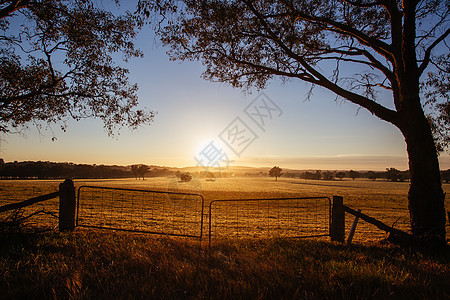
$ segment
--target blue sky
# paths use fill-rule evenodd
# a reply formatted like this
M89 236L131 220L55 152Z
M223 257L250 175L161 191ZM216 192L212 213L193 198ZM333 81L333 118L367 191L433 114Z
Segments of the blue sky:
M140 105L158 112L153 125L132 131L125 127L117 138L108 137L99 120L70 121L67 132L61 132L55 125L53 132L49 129L38 132L33 127L22 134L4 136L1 144L0 155L6 161L38 160L81 163L114 164L125 165L139 163L173 166L191 166L196 164L195 158L212 140L233 160L232 165L265 166L279 165L285 168L312 169L338 169L383 170L388 167L407 169L405 142L398 129L348 102L336 101L334 95L317 87L310 101L305 101L308 85L296 80L283 83L278 79L273 80L263 92L283 111L282 115L270 121L265 132L255 128L258 138L238 157L220 140L219 135L236 117L240 117L250 126L254 126L244 113L244 108L257 97L260 91L252 90L249 95L222 83L214 83L201 79L203 68L200 62L188 62L182 63L170 61L165 48L157 45L150 30L146 30L138 37L137 44L144 52L144 59L133 59L126 65L130 71L130 81L138 84ZM441 169L450 168L450 159L445 153L441 158ZM386 105L390 99L382 96L381 102ZM58 140L51 141L54 134Z

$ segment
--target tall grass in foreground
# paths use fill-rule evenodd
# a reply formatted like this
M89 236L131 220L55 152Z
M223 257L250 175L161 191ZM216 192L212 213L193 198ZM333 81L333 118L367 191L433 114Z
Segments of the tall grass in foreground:
M310 299L333 298L380 298L445 299L450 297L450 253L438 253L427 255L379 243L353 246L349 248L343 245L323 241L274 239L237 241L233 243L217 243L210 249L193 241L144 235L117 233L109 231L88 231L78 230L73 233L64 234L53 232L38 234L3 235L0 247L0 299L62 298L113 299L122 298L250 298L293 298Z

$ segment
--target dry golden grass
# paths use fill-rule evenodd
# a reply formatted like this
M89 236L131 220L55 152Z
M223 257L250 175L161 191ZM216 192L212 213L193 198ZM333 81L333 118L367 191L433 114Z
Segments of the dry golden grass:
M360 209L365 213L399 229L409 231L409 213L407 209L407 194L410 183L404 182L369 181L364 179L335 181L320 181L284 178L280 178L276 181L270 177L247 178L219 178L214 181L207 181L203 179L196 179L186 183L179 182L174 178L158 177L144 180L126 179L98 180L76 180L75 184L77 188L83 185L128 188L162 191L198 193L205 197L205 213L208 214L208 206L211 201L219 199L236 199L290 197L331 197L335 195L343 196L345 204L355 209ZM110 202L108 211L100 207L97 195L81 199L81 211L90 207L89 218L104 222L101 226L112 226L140 230L144 221L147 225L157 229L151 231L181 234L198 235L198 227L194 224L201 222L198 218L199 205L178 204L179 200L161 198L159 201L147 202L154 205L145 207L145 203L137 206L131 202L139 201L139 197L132 194L125 195L126 201L117 202L120 196ZM28 181L5 181L0 181L0 205L55 191L61 181L56 180ZM243 205L238 213L241 224L236 224L236 220L228 220L231 230L237 228L248 233L240 236L258 236L258 230L267 226L257 223L261 220L270 222L270 214L258 219L254 217L252 222L248 221L244 227L246 217L258 214L249 208L250 203ZM360 220L354 239L356 242L383 238L385 233ZM38 209L58 213L58 198L29 208L25 214ZM57 225L57 220L43 213L39 218L33 218L35 225L42 224ZM223 208L221 212L216 213L217 218L225 217L229 208ZM299 219L286 218L285 223L305 222ZM353 220L352 215L347 215L347 231L350 227ZM228 235L225 226L215 232ZM444 191L449 192L450 185L444 184ZM445 207L450 211L450 204L447 198ZM204 230L208 230L207 226L208 216L206 216ZM125 224L132 219L132 228ZM141 212L144 206L146 213ZM279 203L273 202L274 207Z
M350 247L340 244L313 240L257 239L228 243L217 243L210 248L200 246L196 241L151 237L144 235L78 230L73 233L50 232L37 235L0 236L0 299L252 299L447 299L450 295L450 283L449 252L430 255L402 249L391 245L378 243Z
M261 239L255 233L264 231L264 226L252 223L246 230L252 238L226 240L216 239L211 248L190 239L169 238L119 232L78 229L73 233L46 232L42 234L0 231L0 299L147 299L151 298L172 299L176 298L251 299L342 299L448 299L450 295L450 259L448 251L440 253L421 253L380 242L368 242L384 235L371 225L360 222L356 235L357 244L350 247L325 240ZM378 218L388 224L402 217L395 227L407 230L407 210L406 199L408 184L361 180L349 181L310 181L280 178L277 183L271 178L227 178L209 182L204 180L178 184L173 178L153 178L138 182L134 179L75 181L76 186L90 185L165 191L196 192L205 196L206 207L212 200L284 197L343 196L345 204ZM129 217L138 217L138 211L133 211L138 195L131 193L131 198L126 195L103 195L107 207L101 208L101 194L96 193L81 199L83 209L95 213L89 218L127 226L131 223ZM168 203L179 208L185 205L182 198L168 199L158 198L147 205L144 218L148 226L165 230L193 230L191 226L177 227L186 215L172 215L166 211ZM60 181L0 181L0 205L55 191ZM32 210L58 211L58 199L35 205ZM33 219L35 225L57 226L57 220L45 214ZM244 220L259 210L250 202L240 210ZM114 212L119 209L127 208L130 216ZM275 209L277 203L262 202ZM227 210L218 216L225 217ZM352 219L349 215L347 219L350 224ZM443 185L447 192L449 185ZM282 220L278 216L272 220ZM191 206L187 211L195 210Z

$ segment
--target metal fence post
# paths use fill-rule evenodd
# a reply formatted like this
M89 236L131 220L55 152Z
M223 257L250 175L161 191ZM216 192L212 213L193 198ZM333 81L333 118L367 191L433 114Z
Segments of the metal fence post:
M333 196L332 215L332 220L330 229L330 233L331 241L335 241L342 242L342 244L345 240L345 213L343 203L343 197L339 196Z
M71 179L67 179L59 185L59 196L60 200L59 205L59 231L73 231L75 227L75 210L76 204L75 189L73 181Z

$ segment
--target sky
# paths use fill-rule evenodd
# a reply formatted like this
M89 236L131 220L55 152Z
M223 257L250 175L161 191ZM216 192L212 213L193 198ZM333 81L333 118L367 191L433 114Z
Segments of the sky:
M297 80L282 83L279 79L272 80L263 91L254 89L247 93L223 83L215 83L203 80L201 76L204 69L200 62L170 62L165 48L156 43L150 29L142 31L135 43L144 53L144 57L125 64L130 70L130 82L139 84L139 105L158 112L152 125L139 128L136 132L124 127L117 137L108 137L100 120L69 121L67 132L61 132L57 126L39 131L32 127L23 133L3 136L0 145L0 155L6 162L32 160L97 164L129 165L138 163L178 167L193 166L204 163L214 155L221 166L241 166L270 167L278 164L281 168L302 169L384 170L390 166L403 170L407 169L407 157L404 139L398 129L355 105L344 101L335 101L334 95L321 88L316 88L310 100L305 99L310 86ZM258 115L251 115L255 106L260 108L260 114L273 113L264 119L264 126L259 126ZM450 168L449 154L443 154L440 159L442 169ZM389 103L389 98L380 100L384 105ZM246 128L247 135L237 134Z

